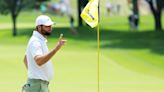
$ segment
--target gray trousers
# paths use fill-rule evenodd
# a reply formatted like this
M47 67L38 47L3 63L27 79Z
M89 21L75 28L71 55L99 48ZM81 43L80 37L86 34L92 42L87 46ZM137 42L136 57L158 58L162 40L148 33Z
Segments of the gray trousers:
M22 87L22 92L24 91L27 92L49 92L48 88L49 82L47 81L42 80L38 79L28 79L26 84Z

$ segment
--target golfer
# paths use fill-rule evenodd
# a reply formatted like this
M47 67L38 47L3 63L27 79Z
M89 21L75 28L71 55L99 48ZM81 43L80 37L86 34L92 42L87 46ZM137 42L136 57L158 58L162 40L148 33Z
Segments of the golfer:
M36 30L34 30L32 36L29 41L27 46L26 53L24 58L24 62L26 67L28 70L28 78L27 83L22 87L23 91L28 92L49 92L48 87L50 80L52 80L53 76L53 66L51 60L50 60L64 44L67 41L62 38L63 35L61 35L57 44L51 51L48 51L47 42L47 36L49 36L51 34L52 30L52 26L54 23L48 16L44 15L41 15L36 18Z

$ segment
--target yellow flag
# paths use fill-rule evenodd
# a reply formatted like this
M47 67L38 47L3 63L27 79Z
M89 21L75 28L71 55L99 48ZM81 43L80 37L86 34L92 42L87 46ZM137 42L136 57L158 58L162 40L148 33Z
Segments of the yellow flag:
M97 26L98 24L98 0L90 0L83 10L81 14L82 19L90 26L93 28Z

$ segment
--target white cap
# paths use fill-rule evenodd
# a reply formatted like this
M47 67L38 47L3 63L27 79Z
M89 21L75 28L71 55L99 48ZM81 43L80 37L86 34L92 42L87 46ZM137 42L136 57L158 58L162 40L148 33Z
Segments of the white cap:
M45 15L41 15L37 17L36 20L36 26L41 25L49 26L54 24L54 22L50 19L51 18Z

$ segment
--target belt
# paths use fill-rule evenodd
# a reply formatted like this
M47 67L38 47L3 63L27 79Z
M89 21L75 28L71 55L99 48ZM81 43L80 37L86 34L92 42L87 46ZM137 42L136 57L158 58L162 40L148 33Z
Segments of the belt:
M40 82L44 84L48 84L47 85L50 83L48 81L39 79L28 79L28 81L35 82Z

